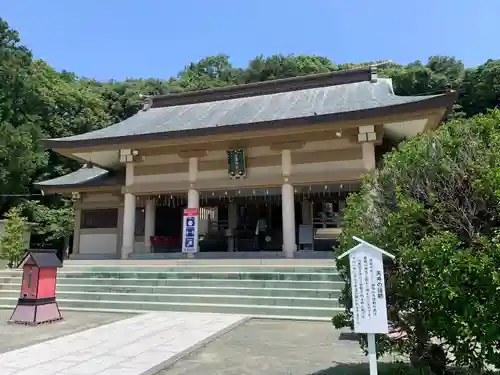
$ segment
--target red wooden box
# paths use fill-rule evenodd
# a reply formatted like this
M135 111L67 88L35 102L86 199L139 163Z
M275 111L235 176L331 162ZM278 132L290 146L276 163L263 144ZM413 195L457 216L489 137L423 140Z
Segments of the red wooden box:
M12 323L35 325L47 322L56 321L62 319L56 300L56 282L57 270L62 264L55 252L49 250L41 251L32 250L27 252L19 266L23 271L21 290L21 294L16 307L9 321Z

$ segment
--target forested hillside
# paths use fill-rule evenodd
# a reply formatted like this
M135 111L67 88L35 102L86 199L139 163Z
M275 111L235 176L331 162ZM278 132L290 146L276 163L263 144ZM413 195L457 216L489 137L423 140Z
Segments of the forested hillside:
M61 137L85 132L103 127L126 118L135 113L142 104L143 96L195 90L276 79L339 70L369 64L365 62L338 65L324 57L305 55L288 55L258 56L251 60L246 67L231 66L229 55L210 56L189 64L174 77L167 80L140 77L123 81L99 82L91 78L77 76L78 72L56 71L47 62L34 58L28 46L24 46L18 34L0 17L0 216L10 207L28 198L41 200L46 207L61 208L61 197L39 197L40 192L33 188L34 182L50 178L66 173L80 167L77 162L58 156L42 148L39 139L46 137ZM471 116L497 106L500 102L500 60L489 60L477 67L466 68L458 58L443 56L431 56L426 63L418 61L405 65L394 63L380 73L393 78L396 92L402 95L414 95L438 93L450 88L459 91L460 95L451 117ZM45 210L41 216L54 214Z

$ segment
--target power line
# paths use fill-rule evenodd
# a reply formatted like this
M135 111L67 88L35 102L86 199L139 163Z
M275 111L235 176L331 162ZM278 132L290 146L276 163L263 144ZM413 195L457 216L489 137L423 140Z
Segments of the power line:
M0 197L36 197L36 196L40 197L52 195L60 195L57 193L51 193L47 194L43 193L34 193L30 194L0 194Z

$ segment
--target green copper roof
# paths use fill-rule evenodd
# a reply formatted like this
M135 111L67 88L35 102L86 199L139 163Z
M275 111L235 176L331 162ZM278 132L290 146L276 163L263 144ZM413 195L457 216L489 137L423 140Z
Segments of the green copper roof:
M64 138L46 140L45 145L51 148L81 146L93 144L111 144L132 137L147 139L157 136L167 138L191 135L205 135L238 130L259 129L263 126L290 126L294 120L316 121L339 118L343 120L352 114L358 117L380 115L380 109L390 110L395 107L405 107L410 104L425 106L426 102L441 101L433 106L446 105L450 107L454 100L454 95L447 94L427 96L399 96L394 94L391 79L379 78L374 80L305 89L239 98L160 107L140 111L133 116L121 122L96 131Z

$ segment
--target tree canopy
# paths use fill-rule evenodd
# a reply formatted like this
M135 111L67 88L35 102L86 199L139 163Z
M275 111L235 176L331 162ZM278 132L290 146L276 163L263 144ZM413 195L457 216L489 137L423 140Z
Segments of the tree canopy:
M364 179L361 191L349 197L345 214L341 246L335 252L339 254L354 245L352 236L357 236L386 249L396 255L396 263L386 265L388 316L394 331L400 333L397 339L380 336L379 352L394 352L413 356L415 362L438 350L444 352L455 359L457 365L475 368L479 374L488 365L500 366L500 327L493 322L499 321L500 259L500 109L466 119L453 119L434 132L411 138L386 155L381 166ZM333 319L336 327L351 326L352 321L349 271L346 262L339 262L338 266L348 283L343 297L348 310Z

